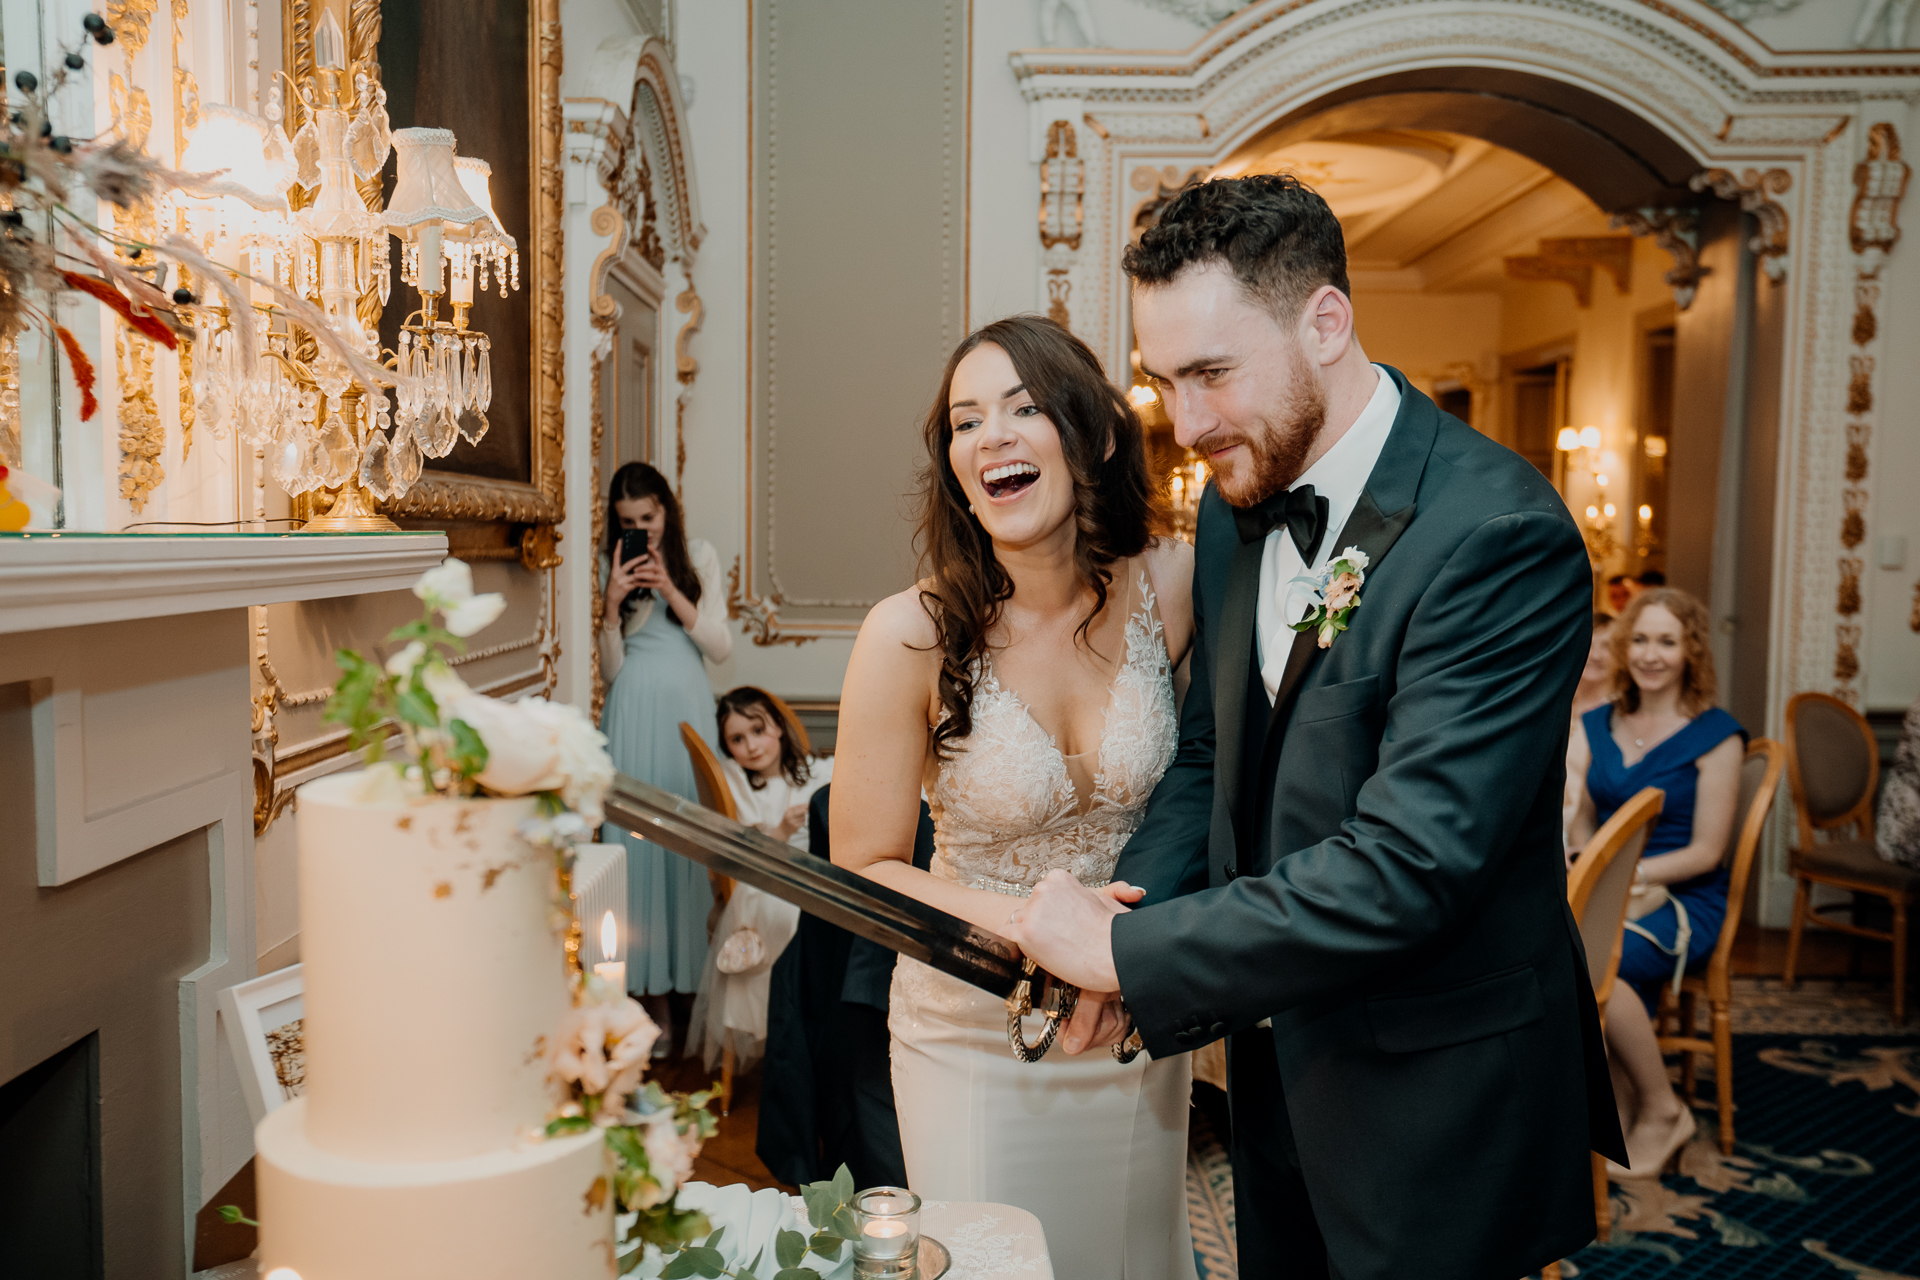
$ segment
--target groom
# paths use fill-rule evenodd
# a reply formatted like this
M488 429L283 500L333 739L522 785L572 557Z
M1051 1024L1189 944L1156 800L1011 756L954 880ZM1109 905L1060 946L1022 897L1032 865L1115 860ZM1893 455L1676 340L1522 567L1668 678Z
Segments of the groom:
M1240 1274L1349 1280L1515 1280L1595 1238L1589 1149L1624 1159L1593 996L1566 894L1559 828L1570 700L1590 642L1591 578L1582 540L1558 495L1531 465L1441 411L1397 371L1370 364L1356 339L1341 227L1321 198L1289 176L1207 182L1176 199L1126 258L1143 369L1157 380L1180 441L1205 457L1214 477L1200 505L1194 588L1197 641L1177 752L1115 874L1146 892L1131 912L1058 871L1039 884L1011 936L1039 965L1090 992L1117 992L1151 1054L1162 1057L1228 1038ZM1117 1002L1085 1000L1065 1040L1070 1051L1115 1038Z

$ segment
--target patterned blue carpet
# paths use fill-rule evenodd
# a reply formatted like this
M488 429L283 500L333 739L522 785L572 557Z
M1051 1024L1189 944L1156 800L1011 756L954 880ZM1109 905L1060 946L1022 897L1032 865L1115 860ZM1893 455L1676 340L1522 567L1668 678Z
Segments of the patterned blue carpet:
M1738 1144L1732 1157L1720 1155L1711 1112L1699 1112L1700 1133L1682 1155L1680 1174L1658 1181L1613 1184L1614 1235L1563 1262L1562 1276L1607 1280L1920 1280L1920 1036L1883 1034L1747 1034L1734 1038ZM1211 1131L1196 1123L1188 1183L1196 1256L1202 1280L1236 1280L1231 1246L1233 1203L1225 1156ZM1701 1086L1702 1096L1712 1096L1711 1080Z

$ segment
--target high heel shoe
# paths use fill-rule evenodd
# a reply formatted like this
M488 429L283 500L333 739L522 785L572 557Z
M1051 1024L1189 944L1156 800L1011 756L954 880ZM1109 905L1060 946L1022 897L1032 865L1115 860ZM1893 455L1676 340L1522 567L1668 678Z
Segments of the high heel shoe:
M1645 1159L1636 1161L1633 1168L1624 1167L1609 1159L1606 1163L1609 1175L1616 1180L1627 1180L1657 1178L1662 1174L1697 1133L1697 1123L1690 1107L1684 1109L1659 1148L1644 1153ZM1629 1133L1629 1155L1633 1154Z

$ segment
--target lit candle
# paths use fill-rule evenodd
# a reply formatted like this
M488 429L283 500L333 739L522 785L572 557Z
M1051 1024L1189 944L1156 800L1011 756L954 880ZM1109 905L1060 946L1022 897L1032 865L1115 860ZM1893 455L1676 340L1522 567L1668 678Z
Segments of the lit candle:
M900 1280L913 1275L916 1268L919 1236L918 1215L921 1206L919 1198L904 1188L882 1187L860 1192L855 1197L853 1207L858 1233L854 1248L856 1276Z
M859 1244L859 1252L862 1256L874 1259L896 1259L903 1256L911 1242L911 1233L905 1223L891 1220L873 1220L865 1224Z
M618 952L618 928L613 912L609 910L604 914L600 929L600 944L603 955L603 961L594 965L595 975L607 984L615 998L625 994L625 961L611 958Z

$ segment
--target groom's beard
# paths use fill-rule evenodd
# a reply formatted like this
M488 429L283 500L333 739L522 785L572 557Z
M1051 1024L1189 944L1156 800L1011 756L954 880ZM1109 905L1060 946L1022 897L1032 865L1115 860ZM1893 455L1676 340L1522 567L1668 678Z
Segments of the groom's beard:
M1305 470L1306 459L1325 423L1327 404L1325 392L1304 354L1290 347L1291 391L1270 417L1262 419L1254 435L1236 435L1218 431L1196 442L1196 451L1207 454L1240 442L1247 447L1246 458L1231 465L1212 471L1221 496L1233 507L1250 507L1291 486Z

